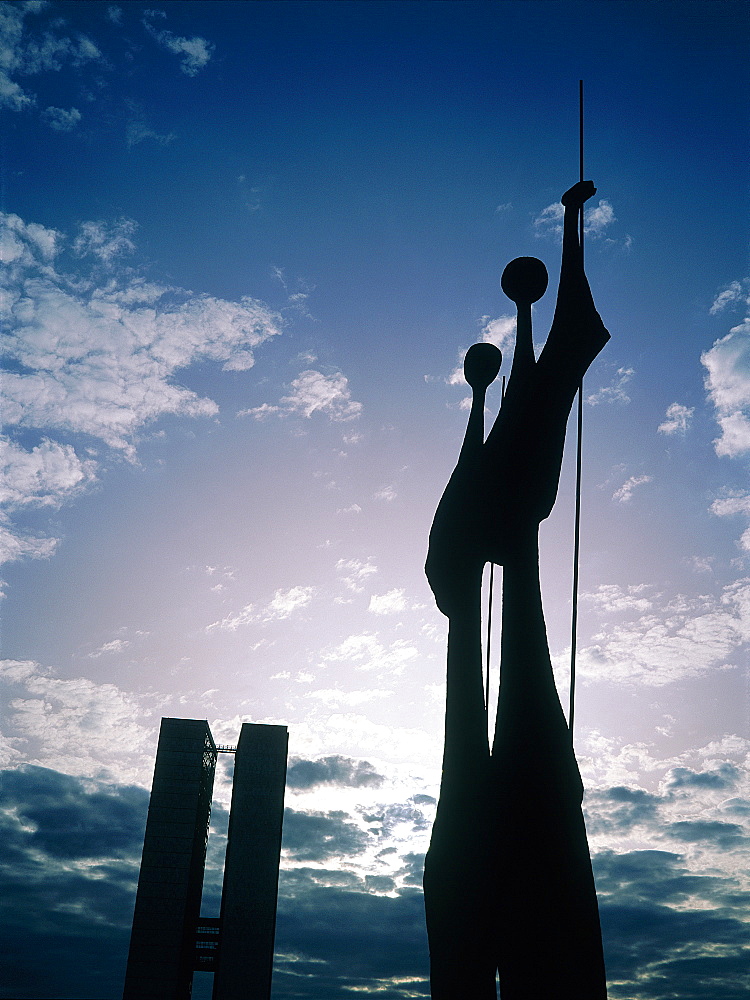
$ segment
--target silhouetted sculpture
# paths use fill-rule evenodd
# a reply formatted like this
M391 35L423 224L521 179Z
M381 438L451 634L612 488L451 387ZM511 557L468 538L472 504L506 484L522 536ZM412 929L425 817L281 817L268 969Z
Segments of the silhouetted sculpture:
M499 372L501 353L490 344L473 345L465 357L465 376L473 391L472 408L458 462L437 509L430 535L426 572L440 610L449 618L445 744L440 798L425 865L424 884L433 1000L495 1000L497 971L503 1000L602 1000L607 997L597 902L581 808L583 787L553 678L542 608L538 562L538 524L550 514L557 495L567 418L584 373L610 337L596 311L584 271L576 221L584 202L596 192L592 182L580 182L566 192L561 276L553 325L538 361L533 354L530 305L546 291L547 271L536 258L518 258L503 273L503 290L518 306L517 338L510 376L501 409L485 442L483 413L486 389ZM500 688L493 748L489 750L482 672L480 597L483 566L488 560L504 566Z

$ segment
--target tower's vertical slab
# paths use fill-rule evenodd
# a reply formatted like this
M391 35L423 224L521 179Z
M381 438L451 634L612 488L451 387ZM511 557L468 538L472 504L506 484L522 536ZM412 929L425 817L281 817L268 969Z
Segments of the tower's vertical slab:
M195 947L195 930L200 908L216 756L216 748L206 721L163 718L161 723L134 915L123 1000L186 1000L190 997Z
M215 1000L265 1000L270 999L274 944L288 740L287 727L243 723L235 757L235 766L221 909L221 933L213 996Z

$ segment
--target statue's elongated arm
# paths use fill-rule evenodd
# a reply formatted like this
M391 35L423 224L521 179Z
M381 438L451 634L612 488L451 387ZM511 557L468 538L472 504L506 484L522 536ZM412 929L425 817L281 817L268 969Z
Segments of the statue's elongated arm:
M549 368L549 378L568 393L573 385L572 394L593 360L609 339L609 335L595 306L587 277L584 270L583 253L579 237L578 220L584 203L597 192L591 181L581 181L565 192L561 199L564 207L562 263L556 306L551 329L539 360L543 371Z
M466 378L473 391L471 412L457 463L439 503L431 529L425 571L439 609L449 618L463 613L469 596L475 585L481 584L482 568L486 560L478 545L482 526L479 522L477 505L481 488L478 482L478 471L482 461L484 430L484 405L487 386L497 377L502 357L501 353L493 344L474 344L467 353L464 364Z
M485 392L500 367L500 352L490 344L478 344L468 351L463 369L473 390L473 404L458 462L439 505L432 525L426 571L439 607L449 619L446 690L445 741L439 801L424 873L424 895L431 963L431 991L433 1000L496 1000L494 951L492 945L492 825L487 814L489 766L490 761L482 673L481 626L481 587L483 560L478 548L476 505L478 485L476 476L483 448Z
M489 755L482 675L481 628L481 577L484 560L475 556L471 542L473 506L478 485L474 476L483 449L484 426L484 404L487 387L497 375L501 359L500 351L489 343L471 347L465 359L465 375L473 391L472 409L458 462L438 509L431 534L427 565L428 578L441 608L449 618L446 707L445 750L441 798L464 794L470 788L472 768L482 767Z

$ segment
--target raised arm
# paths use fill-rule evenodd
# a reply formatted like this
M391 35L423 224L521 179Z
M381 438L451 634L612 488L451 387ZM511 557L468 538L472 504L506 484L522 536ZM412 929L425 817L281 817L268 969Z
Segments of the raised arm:
M474 604L481 582L482 569L486 559L480 543L483 526L479 517L482 484L477 480L482 461L484 433L484 407L487 388L497 375L502 358L500 351L490 343L474 344L467 353L464 364L465 376L473 391L472 407L458 461L437 508L430 533L425 572L439 608L449 618L462 615Z
M561 199L564 209L562 262L557 300L552 326L540 362L546 354L545 364L554 363L556 379L571 377L576 386L593 360L609 339L609 335L595 306L584 268L583 255L577 224L584 204L597 191L592 181L580 181L564 193Z

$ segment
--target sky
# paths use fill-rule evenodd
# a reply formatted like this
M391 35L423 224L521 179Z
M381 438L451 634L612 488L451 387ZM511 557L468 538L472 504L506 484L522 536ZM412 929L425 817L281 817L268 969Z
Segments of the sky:
M3 408L3 557L0 782L2 948L0 998L120 997L160 717L207 718L217 743L236 743L242 721L288 725L290 748L273 996L335 1000L362 994L397 1000L430 995L420 879L441 771L446 627L422 572L432 516L457 456L468 413L461 359L472 342L492 341L512 360L515 309L499 288L502 269L515 256L538 255L550 271L550 289L534 309L534 339L542 345L552 317L560 255L560 195L578 179L578 79L586 81L586 173L599 188L586 214L586 265L597 306L612 336L584 381L582 533L575 730L612 1000L739 1000L747 991L750 752L750 262L748 258L748 7L741 2L223 2L28 2L0 7ZM574 491L574 441L571 427L557 506L541 532L542 585L550 645L563 705L568 702ZM220 758L202 913L217 916L231 782ZM487 427L499 407L499 382L487 394ZM493 627L491 681L496 693L499 635ZM206 973L196 975L195 998L210 996Z

